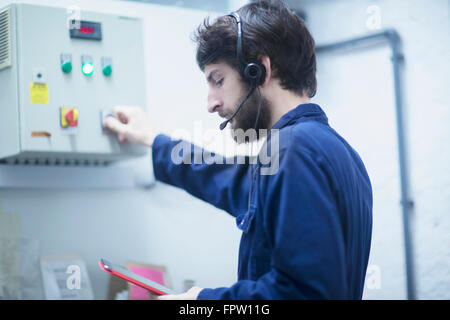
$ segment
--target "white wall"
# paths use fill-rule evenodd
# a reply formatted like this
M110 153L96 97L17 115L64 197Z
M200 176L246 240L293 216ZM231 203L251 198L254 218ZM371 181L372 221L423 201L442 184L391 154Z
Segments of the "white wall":
M450 73L449 2L445 0L424 1L420 0L382 0L376 1L337 0L333 1L304 1L309 26L318 45L363 35L369 32L366 22L374 16L366 12L368 6L375 5L379 7L381 28L395 28L402 38L405 57L404 90L405 120L412 195L415 205L412 230L415 258L417 295L418 299L450 299L450 222L450 177L449 173L450 155L449 141L450 135L450 96L448 92ZM372 181L374 190L374 217L372 249L369 264L379 266L381 273L381 289L365 289L364 297L368 299L406 299L406 285L400 200L400 189L395 120L392 71L389 50L386 46L373 49L318 55L318 95L314 100L324 108L330 118L330 122L355 148L363 158Z
M169 273L169 279L175 290L182 290L183 279L193 279L201 287L230 286L237 278L237 258L240 235L233 218L226 213L190 196L186 192L158 183L152 190L129 189L125 190L75 189L62 190L50 189L0 189L0 200L3 211L17 213L21 219L21 237L39 240L40 254L55 254L80 253L85 259L96 299L106 299L108 286L108 276L98 268L97 261L101 256L122 264L128 259L167 266ZM194 44L190 38L191 33L208 13L199 11L124 1L37 1L23 1L63 7L75 4L86 10L144 17L145 21L144 37L147 62L146 68L147 84L147 107L157 130L170 133L177 129L194 130L194 121L202 120L203 129L212 128L218 132L219 118L206 113L206 81L195 63ZM151 162L141 162L140 166L151 166ZM0 1L1 7L11 1Z

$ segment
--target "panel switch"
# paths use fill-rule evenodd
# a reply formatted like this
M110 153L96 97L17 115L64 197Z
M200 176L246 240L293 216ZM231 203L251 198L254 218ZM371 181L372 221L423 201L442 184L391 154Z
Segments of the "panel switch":
M114 115L111 111L105 110L101 110L100 113L100 119L102 131L103 134L108 135L114 135L114 132L113 132L108 128L103 125L103 121L108 117L113 117L114 119Z
M73 108L63 107L60 109L60 113L61 127L65 128L70 127L77 127L78 125L78 108Z

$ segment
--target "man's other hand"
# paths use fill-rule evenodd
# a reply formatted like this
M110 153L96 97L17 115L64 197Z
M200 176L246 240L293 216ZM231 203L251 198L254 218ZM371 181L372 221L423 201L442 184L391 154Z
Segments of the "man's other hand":
M194 286L186 292L181 294L171 295L165 295L159 296L158 295L157 300L196 300L200 292L203 288L198 287Z

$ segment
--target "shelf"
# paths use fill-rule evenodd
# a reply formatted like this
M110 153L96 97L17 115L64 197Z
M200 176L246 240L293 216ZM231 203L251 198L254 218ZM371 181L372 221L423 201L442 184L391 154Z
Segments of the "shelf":
M16 165L0 164L0 188L111 188L115 189L120 188L133 188L137 187L148 188L153 186L155 181L152 172L143 172L132 167L110 166L90 166L86 167L80 166L54 166L32 165Z

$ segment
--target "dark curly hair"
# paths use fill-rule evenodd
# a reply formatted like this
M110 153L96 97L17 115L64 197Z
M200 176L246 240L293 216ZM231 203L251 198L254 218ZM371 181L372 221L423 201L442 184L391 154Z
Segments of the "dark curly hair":
M280 78L280 83L283 89L289 90L301 95L305 94L310 98L315 95L317 86L316 73L315 43L303 20L298 16L282 1L263 1L251 2L237 10L242 20L243 46L243 53L245 61L257 61L258 56L266 56L270 58L273 77ZM194 33L193 40L198 44L196 57L199 67L203 72L206 65L221 62L227 63L243 76L236 54L237 32L237 26L234 18L227 16L221 16L211 24L208 16Z

